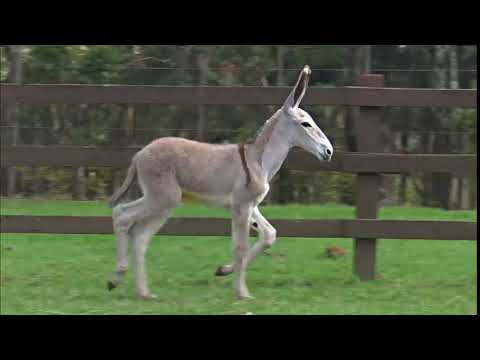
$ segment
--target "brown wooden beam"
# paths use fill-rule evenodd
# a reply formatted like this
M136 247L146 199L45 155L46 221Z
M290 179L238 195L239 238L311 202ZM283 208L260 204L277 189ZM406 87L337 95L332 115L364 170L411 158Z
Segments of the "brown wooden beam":
M304 171L332 171L356 173L385 173L394 174L401 173L438 172L453 173L459 176L476 176L476 156L454 154L450 155L430 154L414 154L410 155L400 154L362 153L336 152L333 157L331 162L323 162L302 150L293 150L286 159L285 167L291 170ZM133 155L142 148L138 147L102 147L64 146L17 146L0 148L1 167L14 166L40 166L63 167L77 167L81 166L100 167L127 168Z
M299 220L285 219L268 220L277 228L279 237L330 238L350 238L355 237L393 239L457 240L477 240L476 222L458 221L431 221L348 219L329 219L323 220L303 219ZM63 234L113 234L112 217L76 216L40 216L18 215L1 215L0 220L0 233L40 233ZM176 236L231 236L230 219L224 218L171 218L158 234Z
M2 103L41 104L125 103L132 104L149 103L169 105L193 105L197 104L214 105L282 105L292 87L208 86L150 86L128 85L53 85L31 84L26 85L2 84L0 88ZM418 89L369 87L333 87L329 88L311 87L302 102L305 105L335 105L358 106L398 106L419 107L428 106L451 107L466 107L473 108L477 107L476 94L476 89Z

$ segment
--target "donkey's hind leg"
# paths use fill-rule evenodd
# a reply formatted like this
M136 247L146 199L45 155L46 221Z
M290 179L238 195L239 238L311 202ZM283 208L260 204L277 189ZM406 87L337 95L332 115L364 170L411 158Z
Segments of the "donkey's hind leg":
M148 245L152 237L161 227L167 220L170 214L171 210L178 206L181 200L181 190L173 173L168 173L160 174L152 173L150 168L146 167L147 163L144 169L138 173L139 181L144 196L145 206L137 216L134 226L131 233L134 245L135 255L136 290L139 295L144 298L150 298L154 297L148 289L145 264L145 256ZM142 170L142 164L139 164L139 170Z
M166 222L170 214L170 210L167 210L158 215L136 222L131 231L131 235L133 240L134 251L135 275L136 291L142 298L149 299L158 297L150 292L147 282L147 277L145 263L145 254L151 239Z
M168 207L166 206L160 207L165 202L151 198L149 199L145 196L132 202L117 205L113 211L113 225L115 234L117 241L117 266L111 279L108 283L108 289L111 290L117 287L123 279L128 267L128 241L132 238L131 231L136 223L155 216L160 217Z
M129 203L123 203L118 205L114 208L112 213L114 233L117 241L117 266L110 281L108 283L108 289L112 290L118 286L122 281L126 273L128 266L128 243L130 238L129 231L133 224L133 219L129 212L141 206L143 199L138 199Z

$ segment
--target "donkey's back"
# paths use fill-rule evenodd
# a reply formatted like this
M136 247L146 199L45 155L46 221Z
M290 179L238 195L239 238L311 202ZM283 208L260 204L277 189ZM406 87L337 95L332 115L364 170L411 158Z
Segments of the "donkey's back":
M156 176L173 176L184 192L204 194L227 194L231 192L241 168L237 145L231 144L212 144L174 137L158 138L149 144L136 155L137 168Z

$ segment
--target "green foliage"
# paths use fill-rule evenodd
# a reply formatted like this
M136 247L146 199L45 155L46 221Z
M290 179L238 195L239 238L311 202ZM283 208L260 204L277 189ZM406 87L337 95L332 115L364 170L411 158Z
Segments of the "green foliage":
M355 186L356 176L352 174L336 173L333 179L333 184L335 184L335 193L339 195L338 202L341 203L351 205L355 204Z
M456 129L460 131L476 131L476 120L477 120L476 116L477 114L476 109L455 109L450 113L452 123L456 124Z
M7 51L5 46L1 46L0 49L0 82L3 82L7 80L8 74L10 70L10 65L7 59L6 52Z
M27 83L58 83L67 82L72 76L72 71L74 71L74 65L71 60L71 55L67 46L59 45L36 45L31 47L29 54L29 58L27 70Z
M125 53L120 46L101 46L97 45L95 46L91 46L81 55L77 64L76 65L76 71L78 74L78 81L81 83L92 83L96 84L101 83L114 83L122 77L122 73L125 69L126 62L129 58L128 54Z
M57 169L46 167L39 167L35 168L27 167L17 167L17 171L20 172L23 180L24 194L28 196L37 196L40 194L49 194L49 196L61 198L73 191L73 179L71 170L67 169Z

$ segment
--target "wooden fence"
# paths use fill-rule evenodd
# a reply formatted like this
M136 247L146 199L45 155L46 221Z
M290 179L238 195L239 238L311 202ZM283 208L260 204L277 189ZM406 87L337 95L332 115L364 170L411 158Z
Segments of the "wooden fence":
M428 221L378 220L380 174L392 174L424 172L452 173L458 176L476 176L476 155L410 155L381 153L379 122L383 107L392 106L420 107L425 106L476 108L477 90L397 89L383 87L383 77L379 75L362 75L357 87L327 88L310 88L302 103L309 105L343 105L360 107L360 117L357 122L358 153L336 152L330 163L321 162L303 151L292 151L285 164L288 169L307 171L339 171L357 174L357 189L356 193L357 219L319 220L271 220L281 237L341 237L354 238L354 271L363 279L374 279L376 264L376 242L378 238L397 239L477 240L476 222L456 221ZM281 104L291 88L281 87L179 87L104 85L1 85L1 107L19 104L74 104L97 103L214 104L218 105ZM117 148L113 147L51 146L12 146L1 148L1 167L18 166L37 166L70 167L89 166L123 168L128 166L132 155L140 148L132 147ZM0 216L0 231L4 233L62 233L85 234L112 234L111 217L35 216ZM158 234L171 235L230 235L230 223L229 219L205 218L172 218Z

